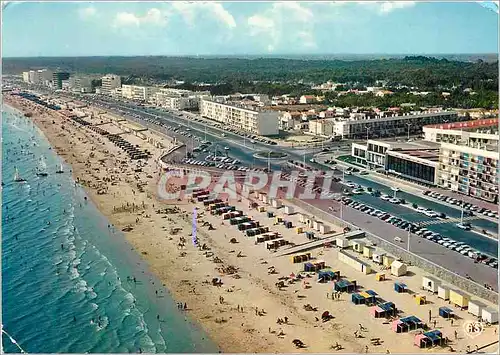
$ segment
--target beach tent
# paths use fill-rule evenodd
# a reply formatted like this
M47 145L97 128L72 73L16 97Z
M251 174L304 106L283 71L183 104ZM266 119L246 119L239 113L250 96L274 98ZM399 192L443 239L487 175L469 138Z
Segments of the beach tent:
M314 233L309 231L306 231L305 234L308 240L311 240L315 238L314 235Z
M343 279L344 280L342 280L335 282L334 286L334 290L336 291L345 292L351 292L355 291L356 287L356 281L351 281Z
M453 310L447 307L440 307L439 310L439 316L443 317L444 318L452 318L454 317L454 313Z
M441 331L437 330L434 330L430 331L423 333L431 342L433 346L438 345L442 345L444 341Z
M449 288L442 286L438 286L438 298L440 298L444 300L449 300L449 296L450 292Z
M394 290L398 293L403 293L408 292L408 288L406 284L399 282L395 282L394 286Z
M432 341L426 335L422 334L417 334L414 339L414 345L418 346L420 348L426 348L432 346Z
M495 324L498 323L498 309L490 307L488 307L483 309L482 308L482 312L481 317L482 321L487 322L491 324Z
M304 264L304 271L307 272L311 272L315 271L315 267L313 263L309 262L308 262Z
M407 332L409 328L407 324L400 320L396 320L391 323L391 327L394 332L399 333Z
M319 270L318 277L318 281L325 282L336 280L338 280L340 277L340 271L334 271L330 269L321 269L323 270Z
M365 304L365 297L362 295L358 293L353 293L351 297L352 304L353 303L357 305L361 304Z
M401 262L396 260L391 265L391 274L398 277L401 276L406 275L407 271L407 269L406 265Z
M375 306L370 309L370 311L371 313L374 318L381 318L385 317L385 310L378 306Z
M422 295L416 295L415 297L415 301L417 305L425 305L426 303L426 296Z
M377 294L375 291L371 290L368 290L360 293L363 295L365 299L365 304L375 304L376 302L376 298Z
M482 310L487 307L485 304L477 300L470 300L468 306L468 313L472 314L476 316L480 317L482 313Z
M385 279L385 274L383 273L376 273L376 281L384 281Z
M409 316L407 317L399 319L404 323L407 324L409 330L423 329L424 327L424 323L418 318L414 316Z
M395 316L397 312L397 309L394 303L392 302L385 302L378 305L378 307L384 311L384 315L385 317L390 316Z

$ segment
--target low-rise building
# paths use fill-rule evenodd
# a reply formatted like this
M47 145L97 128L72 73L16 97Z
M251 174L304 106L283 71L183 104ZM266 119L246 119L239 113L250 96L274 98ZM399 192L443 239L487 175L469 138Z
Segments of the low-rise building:
M310 120L309 123L309 128L308 133L313 135L326 137L330 137L334 135L335 122L335 118L330 118L326 119L322 119Z
M459 117L457 113L453 111L442 111L438 112L426 112L397 115L369 118L363 113L352 113L349 118L338 118L335 123L335 132L343 138L356 139L378 138L403 136L409 134L413 135L422 133L422 127L426 125L465 120L463 117Z
M255 108L240 107L233 104L208 100L201 100L200 107L200 114L205 117L224 124L226 126L250 132L255 134L264 136L275 135L279 134L279 113L275 111L271 111Z
M300 97L299 102L301 104L307 104L316 103L317 101L317 100L316 96L312 95L304 95Z

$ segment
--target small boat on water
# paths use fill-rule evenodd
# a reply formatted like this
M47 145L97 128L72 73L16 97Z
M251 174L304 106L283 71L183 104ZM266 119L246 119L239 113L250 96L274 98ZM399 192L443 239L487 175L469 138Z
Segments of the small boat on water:
M22 178L19 174L19 172L17 168L15 168L15 172L14 179L15 182L25 182L26 180Z
M230 148L226 146L226 147L223 148L226 150L230 150Z
M48 176L48 174L46 170L46 165L45 161L43 157L41 157L40 160L39 165L37 169L36 175L40 177L44 177Z
M55 172L58 174L64 173L63 166L61 162L59 169Z

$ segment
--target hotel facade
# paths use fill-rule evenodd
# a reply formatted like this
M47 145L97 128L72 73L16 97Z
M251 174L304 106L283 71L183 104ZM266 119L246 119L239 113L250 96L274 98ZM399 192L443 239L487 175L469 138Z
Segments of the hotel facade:
M425 139L440 143L439 168L437 182L438 186L493 203L498 203L499 163L499 157L498 144L499 140L498 125L498 119L484 119L472 121L451 123L424 127Z

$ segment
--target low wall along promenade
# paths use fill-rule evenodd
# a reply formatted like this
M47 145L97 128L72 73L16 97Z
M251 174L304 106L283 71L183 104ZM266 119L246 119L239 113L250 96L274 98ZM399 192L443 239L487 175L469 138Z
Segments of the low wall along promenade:
M385 251L400 259L404 262L413 265L466 292L496 304L498 303L498 293L487 289L483 286L471 280L465 278L432 262L412 253L373 234L365 231L365 237L372 242ZM289 202L299 207L305 211L333 224L343 227L347 226L354 230L360 228L314 207L307 203L298 199L294 199Z
M384 239L371 233L365 231L365 237L383 250L406 263L413 265L438 278L466 292L496 304L498 303L498 293L483 286L475 282L442 267L407 250ZM329 223L342 227L349 227L352 231L362 229L333 215L327 213L313 206L306 202L296 198L287 201L283 201L284 204L289 203L298 207L310 214ZM208 169L198 167L194 168L187 167L182 167L178 165L166 163L160 159L160 163L164 168L168 167L195 171L204 171Z

